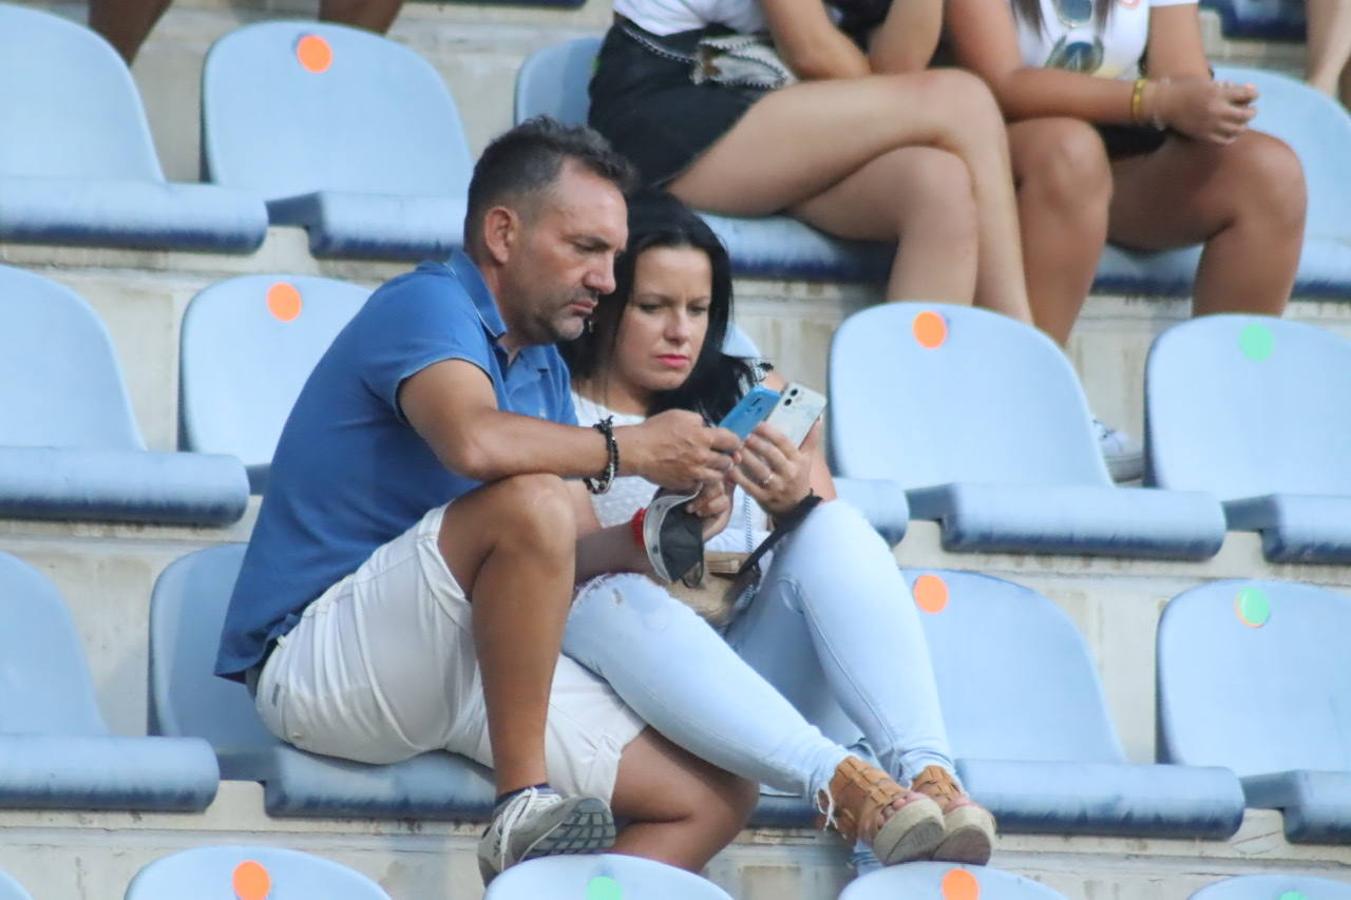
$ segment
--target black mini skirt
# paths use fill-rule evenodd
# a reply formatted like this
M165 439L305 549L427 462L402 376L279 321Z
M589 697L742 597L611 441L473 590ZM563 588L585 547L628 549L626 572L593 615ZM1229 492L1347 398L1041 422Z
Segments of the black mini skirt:
M687 169L693 161L734 126L747 109L764 94L763 90L735 88L707 82L697 85L691 81L691 63L662 56L625 32L625 28L680 55L691 55L699 40L707 35L732 33L717 26L662 36L651 35L626 20L618 20L605 36L590 85L589 124L606 137L614 148L634 162L645 185L663 186Z

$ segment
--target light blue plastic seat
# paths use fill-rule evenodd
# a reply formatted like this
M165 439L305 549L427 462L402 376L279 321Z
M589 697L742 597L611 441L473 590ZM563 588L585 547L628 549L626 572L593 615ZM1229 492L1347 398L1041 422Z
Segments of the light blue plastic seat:
M29 893L14 879L2 871L0 871L0 900L34 900Z
M708 880L692 873L648 859L615 854L544 857L508 868L489 885L484 900L581 900L585 898L620 898L636 900L733 900L728 894Z
M956 866L950 863L917 862L889 867L873 872L850 883L840 895L839 900L902 900L908 898L937 900L947 896L978 896L980 900L1066 900L1062 894L1027 878L986 866ZM956 886L948 893L944 892L945 879L964 888L973 880L979 887L978 894L960 893Z
M221 545L192 553L172 563L157 580L151 602L150 678L150 721L154 733L205 738L215 749L225 779L263 782L266 812L275 816L299 816L481 820L489 816L496 795L489 772L467 759L446 753L430 753L390 766L372 766L304 752L282 743L265 729L244 686L215 676L213 669L226 608L243 558L245 545Z
M30 8L0 2L0 100L0 235L0 240L52 243L244 252L256 248L266 235L267 215L259 195L207 185L168 183L161 171L140 97L124 62L99 35L64 18Z
M1241 776L1249 807L1282 809L1289 841L1312 843L1351 843L1351 669L1347 655L1347 639L1351 632L1351 598L1325 589L1288 582L1220 580L1186 591L1172 600L1162 614L1157 639L1159 758L1189 765L1225 766Z
M70 289L24 270L0 266L0 517L36 519L133 521L169 524L221 525L236 521L243 514L248 498L246 473L236 458L218 455L148 452L135 424L123 379L106 329L90 307Z
M311 22L266 22L242 27L217 40L208 53L203 71L202 136L204 176L216 183L262 194L272 223L305 226L314 255L399 258L442 256L461 243L467 187L473 163L456 106L440 75L424 58L391 40L357 29Z
M1216 78L1256 85L1260 94L1251 128L1272 134L1290 145L1302 161L1308 190L1308 209L1304 245L1294 287L1294 296L1351 298L1351 221L1344 212L1351 207L1351 181L1345 177L1345 148L1351 145L1351 118L1337 102L1295 79L1267 70L1219 66ZM1104 253L1094 288L1097 292L1190 296L1201 248L1197 247L1154 253L1133 252L1109 245Z
M390 900L390 896L378 884L355 870L318 856L293 850L258 846L207 846L189 849L158 859L142 868L128 886L123 900L181 900L190 896L196 900L234 900L265 896L247 891L235 891L235 879L257 878L260 867L269 890L266 900Z
M1040 332L1006 317L978 309L937 304L894 303L865 310L848 318L834 335L829 362L829 443L835 471L847 477L893 479L907 488L912 518L940 521L944 548L956 551L1053 553L1193 559L1212 557L1223 543L1224 521L1218 501L1204 493L1116 487L1104 464L1081 386L1062 350Z
M1238 876L1213 883L1191 894L1190 900L1351 900L1351 883L1310 876L1278 874Z
M739 275L855 282L886 280L894 251L886 244L836 239L787 216L747 218L700 213L728 248L734 272ZM570 124L586 124L589 108L588 86L601 39L585 36L539 50L526 59L517 75L514 112L517 124L536 115L548 115Z
M1155 340L1146 365L1147 456L1151 482L1167 488L1208 491L1223 500L1230 530L1259 530L1267 559L1286 562L1351 563L1351 342L1320 328L1291 321L1252 316L1220 315L1195 319L1170 329Z
M1223 35L1228 38L1288 41L1303 41L1306 33L1305 7L1302 0L1202 0L1201 6L1215 11L1221 17Z
M111 736L97 707L92 680L71 617L57 588L43 575L13 556L0 552L0 808L103 810L202 810L212 802L220 779L216 760L205 740Z
M189 304L182 323L180 345L180 417L181 445L184 450L230 454L244 461L253 493L263 494L273 454L287 417L315 365L339 332L364 303L371 291L345 282L310 276L250 275L219 282L198 293Z
M1099 678L1083 639L1063 610L1033 590L993 577L953 570L915 570L905 571L919 603L952 752L967 790L996 816L1001 832L1207 838L1224 839L1235 833L1242 820L1245 799L1237 777L1226 768L1129 763L1108 714Z

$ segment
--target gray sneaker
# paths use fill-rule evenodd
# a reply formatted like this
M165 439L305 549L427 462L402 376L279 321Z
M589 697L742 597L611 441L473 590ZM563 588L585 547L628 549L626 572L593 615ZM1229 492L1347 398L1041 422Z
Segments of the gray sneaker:
M506 868L527 859L551 855L593 853L610 849L615 839L615 828L611 811L602 799L587 797L564 798L551 789L528 788L512 797L498 807L478 846L479 867L485 886Z
M1144 467L1143 447L1127 433L1111 427L1095 418L1093 424L1103 456L1110 474L1114 481L1121 482L1135 481L1142 478Z

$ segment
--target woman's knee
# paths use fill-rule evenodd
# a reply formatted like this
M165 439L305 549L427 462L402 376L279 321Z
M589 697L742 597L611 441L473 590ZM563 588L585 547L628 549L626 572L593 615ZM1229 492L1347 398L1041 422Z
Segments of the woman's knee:
M949 127L955 131L974 134L986 140L1006 141L1006 126L1001 110L989 87L980 77L961 69L947 68L928 70L920 74L900 77L923 79L923 91L926 103L945 112Z
M1111 168L1102 139L1092 126L1079 119L1057 118L1021 123L1010 132L1015 176L1019 181L1020 196L1048 205L1059 211L1094 217L1105 223L1112 192Z
M1238 215L1269 225L1274 231L1288 233L1303 226L1307 208L1307 192L1302 165L1292 148L1279 139L1260 132L1248 131L1221 152L1222 177L1235 204Z

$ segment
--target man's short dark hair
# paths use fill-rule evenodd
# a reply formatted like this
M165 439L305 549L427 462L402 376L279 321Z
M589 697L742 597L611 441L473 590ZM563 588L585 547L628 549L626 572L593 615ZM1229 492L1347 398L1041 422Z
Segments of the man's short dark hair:
M469 187L464 233L466 246L472 248L479 237L484 214L495 206L517 203L549 188L559 176L565 161L571 161L613 184L626 195L637 180L632 163L611 148L605 138L589 127L565 125L550 117L540 116L528 120L500 135L489 144L476 163Z

